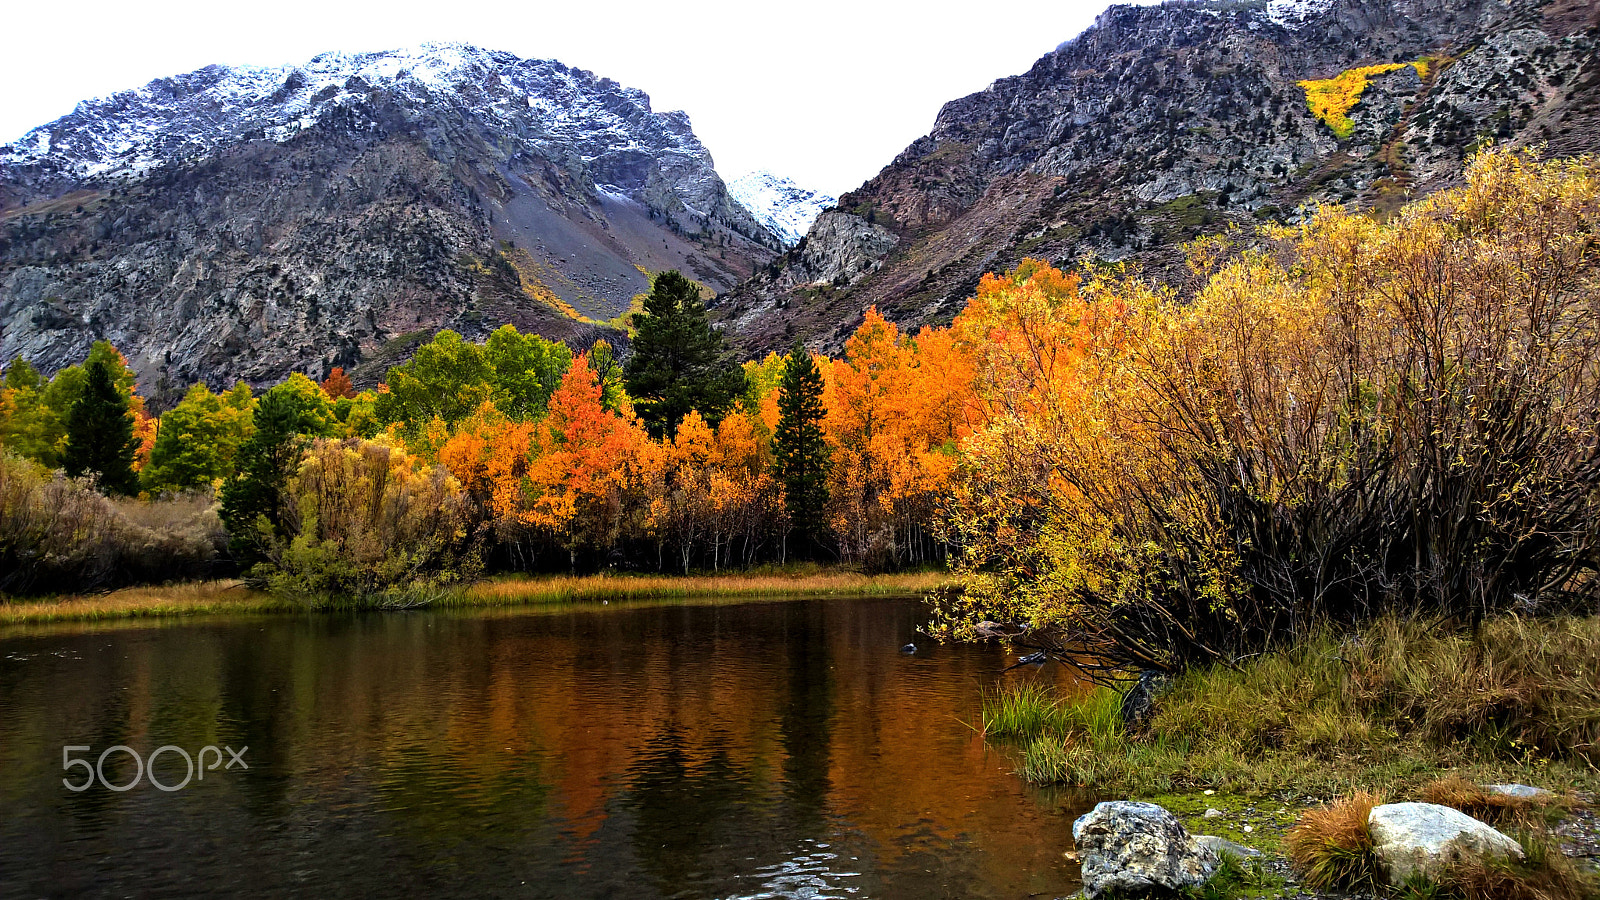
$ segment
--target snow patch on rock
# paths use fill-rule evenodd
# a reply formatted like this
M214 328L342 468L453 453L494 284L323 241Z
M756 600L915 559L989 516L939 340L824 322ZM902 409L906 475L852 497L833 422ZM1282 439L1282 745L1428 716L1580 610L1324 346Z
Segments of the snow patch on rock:
M760 222L779 235L786 247L793 247L804 236L822 212L836 204L836 198L798 186L789 179L766 171L755 171L742 176L728 183L727 187L730 194Z
M1335 0L1268 0L1266 16L1273 23L1292 30L1297 30L1312 20L1329 11L1335 5Z

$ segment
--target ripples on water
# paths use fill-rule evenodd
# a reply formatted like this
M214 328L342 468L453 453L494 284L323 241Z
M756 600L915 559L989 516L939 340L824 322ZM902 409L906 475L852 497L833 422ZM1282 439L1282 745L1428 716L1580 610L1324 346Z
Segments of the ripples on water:
M897 653L926 615L914 598L836 598L732 604L681 604L188 622L174 625L62 628L0 636L0 895L498 896L560 898L1012 898L1065 895L1076 888L1076 872L1063 858L1080 801L1027 788L1010 772L1016 761L975 735L979 698L1010 657L998 647L920 645L914 657ZM174 794L142 784L124 793L64 789L60 750L65 744L131 747L145 755L160 745L247 747L248 771L218 771ZM106 774L120 782L133 777L132 762L116 757ZM1004 676L1070 679L1054 667ZM163 781L181 781L183 764L169 754Z

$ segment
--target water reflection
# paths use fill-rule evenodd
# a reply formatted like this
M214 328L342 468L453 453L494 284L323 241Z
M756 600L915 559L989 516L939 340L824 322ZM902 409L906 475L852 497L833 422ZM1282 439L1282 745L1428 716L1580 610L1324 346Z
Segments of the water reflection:
M207 621L172 627L49 630L0 640L0 895L339 894L552 897L1020 897L1071 893L1076 871L1062 858L1080 802L1030 790L1009 773L1015 763L965 727L1007 657L999 648L928 646L909 658L898 653L925 615L913 599L843 598L753 603ZM217 771L173 794L152 789L68 791L62 786L61 749L65 744L131 747L145 755L160 745L247 747L248 771ZM124 782L134 776L132 759L116 754L105 775ZM164 782L182 780L182 761L169 756Z

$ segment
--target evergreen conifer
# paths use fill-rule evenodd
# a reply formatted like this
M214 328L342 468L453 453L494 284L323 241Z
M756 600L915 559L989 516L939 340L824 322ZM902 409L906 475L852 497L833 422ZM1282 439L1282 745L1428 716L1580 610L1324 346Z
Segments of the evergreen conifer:
M91 473L97 476L100 489L105 493L130 495L137 492L137 480L133 467L137 445L133 435L133 420L129 410L129 399L118 388L115 374L105 359L98 358L89 360L83 392L71 407L66 422L67 441L62 460L67 474L76 477Z
M744 388L744 372L729 358L722 334L710 325L697 285L674 270L658 275L642 311L634 315L633 353L624 370L625 387L648 431L656 438L673 436L680 421L693 409L715 428Z
M829 467L829 453L821 423L825 414L822 377L810 353L797 341L785 364L778 401L779 418L773 441L777 473L784 486L786 507L792 531L803 554L815 546L823 534L825 509L828 499L827 478Z

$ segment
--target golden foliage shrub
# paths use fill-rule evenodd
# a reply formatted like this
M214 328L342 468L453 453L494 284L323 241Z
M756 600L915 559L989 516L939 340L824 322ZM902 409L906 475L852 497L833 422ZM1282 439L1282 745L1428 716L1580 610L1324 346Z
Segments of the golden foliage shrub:
M1324 208L1298 228L1268 228L1254 247L1204 246L1196 258L1205 282L1191 298L1111 272L1077 284L1034 263L986 285L956 325L976 349L988 424L969 441L951 527L966 549L971 588L944 605L945 631L960 634L981 619L1024 624L1053 633L1063 649L1088 652L1128 667L1165 669L1246 655L1326 624L1357 624L1391 611L1420 611L1470 622L1496 611L1571 608L1600 600L1600 529L1600 168L1591 158L1543 163L1516 152L1490 152L1471 161L1464 186L1407 206L1386 222Z
M252 576L275 594L315 607L350 602L360 605L407 605L428 600L432 590L473 577L478 572L477 533L470 499L444 467L424 465L403 450L380 442L351 439L314 441L287 490L293 509L288 521L289 540L271 542L267 561L252 571Z
M1348 114L1359 102L1372 78L1412 66L1423 80L1429 79L1434 62L1430 57L1411 63L1389 63L1348 69L1329 79L1300 81L1297 85L1306 91L1308 109L1341 139L1348 139L1353 133L1355 125Z

